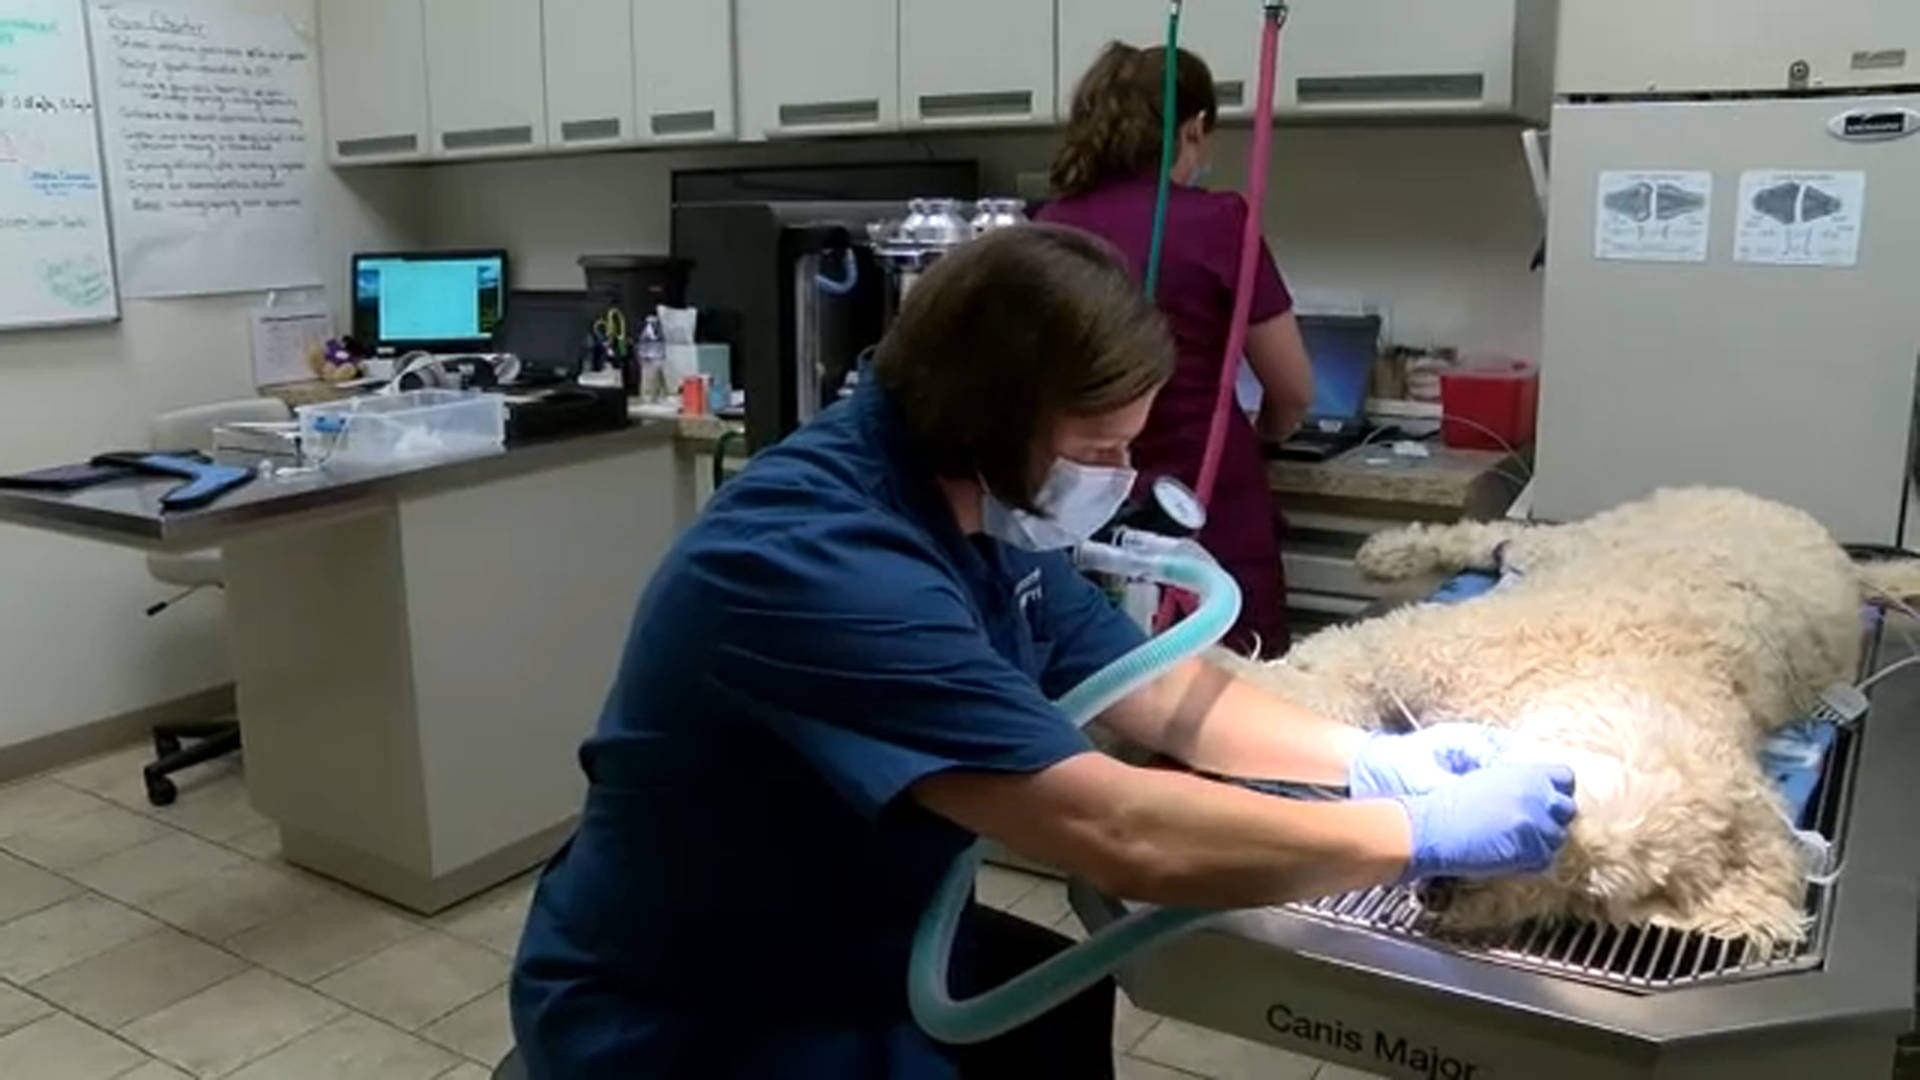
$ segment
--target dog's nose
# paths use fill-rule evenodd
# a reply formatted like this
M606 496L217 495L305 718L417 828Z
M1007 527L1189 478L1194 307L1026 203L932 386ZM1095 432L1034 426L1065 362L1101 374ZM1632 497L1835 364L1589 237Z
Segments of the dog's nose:
M1415 887L1415 897L1423 909L1437 913L1444 913L1451 907L1456 898L1459 888L1459 880L1455 878L1434 878L1421 881Z

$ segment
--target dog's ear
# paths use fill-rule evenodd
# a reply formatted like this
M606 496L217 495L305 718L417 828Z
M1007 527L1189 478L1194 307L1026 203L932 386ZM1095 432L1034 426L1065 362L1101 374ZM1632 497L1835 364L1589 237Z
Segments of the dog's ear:
M1579 768L1576 798L1579 807L1564 860L1574 888L1608 907L1642 902L1673 880L1682 851L1662 838L1685 833L1685 806L1689 801L1681 777L1666 770L1639 772L1622 766L1617 759L1595 757L1589 767Z
M1742 846L1746 831L1769 823L1751 820L1753 810L1729 791L1726 777L1690 775L1683 768L1659 767L1624 771L1617 796L1590 808L1583 803L1569 847L1579 846L1584 890L1613 914L1636 922L1665 911L1677 914L1702 910L1746 859Z

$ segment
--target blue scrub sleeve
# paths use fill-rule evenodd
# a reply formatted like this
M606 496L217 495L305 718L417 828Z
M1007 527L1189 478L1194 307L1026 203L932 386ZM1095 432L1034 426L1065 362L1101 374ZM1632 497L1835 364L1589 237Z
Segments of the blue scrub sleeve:
M1055 644L1041 681L1042 690L1050 700L1060 698L1090 676L1144 642L1147 634L1113 604L1104 592L1073 568L1066 555L1049 557L1043 565L1043 593L1034 616L1038 633Z
M871 819L912 784L928 775L958 769L1010 772L1036 772L1092 748L1030 678L995 652L956 583L911 528L884 515L824 514L817 523L782 529L777 539L727 545L702 560L719 643L708 668L706 691L773 732L807 761L851 806Z

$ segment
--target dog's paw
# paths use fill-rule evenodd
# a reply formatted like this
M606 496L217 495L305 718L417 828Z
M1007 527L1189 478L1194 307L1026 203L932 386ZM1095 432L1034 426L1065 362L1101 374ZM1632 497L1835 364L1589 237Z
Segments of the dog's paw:
M1403 580L1433 573L1437 569L1436 550L1423 525L1413 525L1408 527L1375 534L1364 541L1354 557L1355 566L1369 579L1380 581Z

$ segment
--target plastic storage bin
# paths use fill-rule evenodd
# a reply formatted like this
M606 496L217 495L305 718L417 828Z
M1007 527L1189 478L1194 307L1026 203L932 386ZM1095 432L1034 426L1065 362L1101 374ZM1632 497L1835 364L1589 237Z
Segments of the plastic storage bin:
M298 413L303 454L311 463L377 466L403 462L473 455L497 451L505 442L506 399L496 394L427 388L390 395L375 395L300 407Z
M1441 372L1442 438L1445 445L1456 448L1498 450L1523 448L1535 440L1539 386L1537 365L1527 361L1501 356L1467 356L1453 369Z

